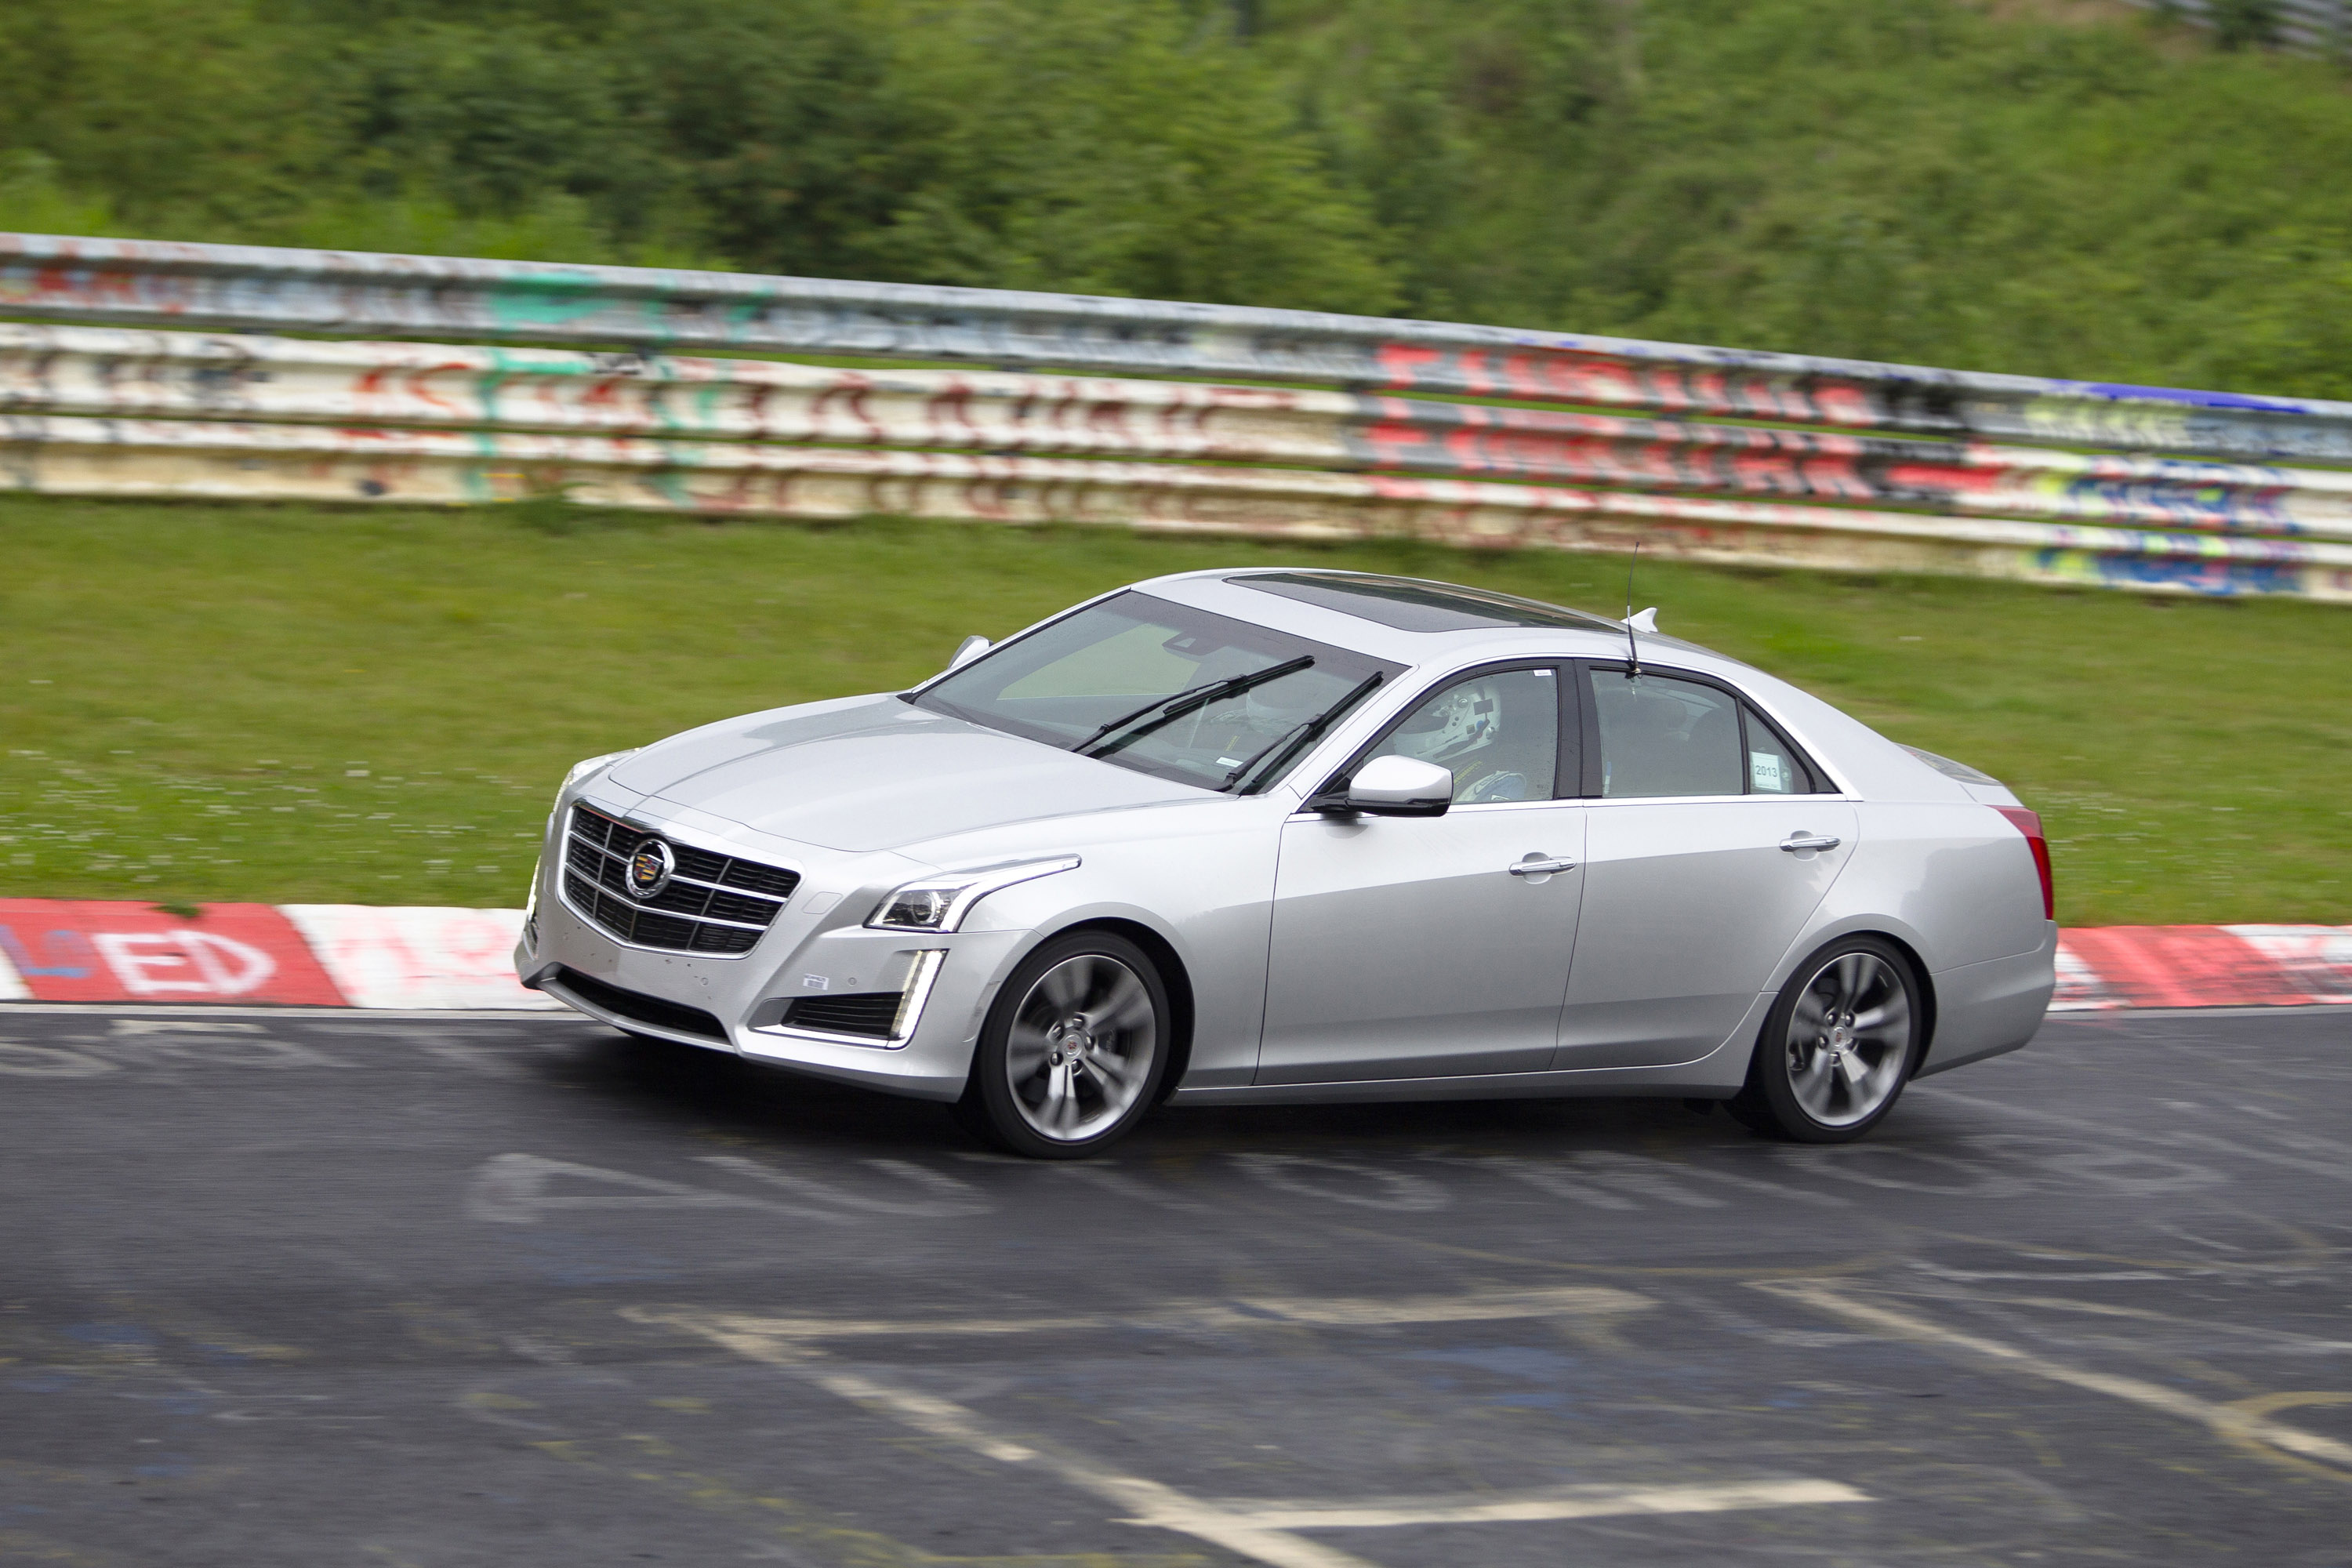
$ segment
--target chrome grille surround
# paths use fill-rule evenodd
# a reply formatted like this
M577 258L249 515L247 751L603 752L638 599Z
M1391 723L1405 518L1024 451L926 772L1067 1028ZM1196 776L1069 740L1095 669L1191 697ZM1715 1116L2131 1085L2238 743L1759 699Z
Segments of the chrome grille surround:
M565 822L560 886L566 907L611 936L635 947L721 958L742 956L754 947L801 879L797 871L698 848L575 802ZM652 899L637 899L627 890L626 872L631 857L651 838L667 844L676 864L667 885Z

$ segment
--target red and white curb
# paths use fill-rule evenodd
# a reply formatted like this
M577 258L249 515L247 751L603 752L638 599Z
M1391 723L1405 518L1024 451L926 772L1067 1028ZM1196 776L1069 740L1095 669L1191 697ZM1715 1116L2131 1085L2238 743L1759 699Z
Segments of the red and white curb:
M524 915L520 910L331 905L210 904L190 917L135 902L0 899L0 1001L270 1004L404 1010L556 1008L561 1005L518 984L509 961ZM2088 928L2062 932L2054 1010L2352 1004L2352 926L2234 925Z
M0 900L0 1000L173 1003L261 1003L407 1010L559 1008L561 1005L518 984L511 961L524 916L520 910L332 905L209 904L190 919L140 902Z
M2053 1010L2352 1004L2352 926L2252 925L2076 928L2062 931L2058 957L2058 989Z

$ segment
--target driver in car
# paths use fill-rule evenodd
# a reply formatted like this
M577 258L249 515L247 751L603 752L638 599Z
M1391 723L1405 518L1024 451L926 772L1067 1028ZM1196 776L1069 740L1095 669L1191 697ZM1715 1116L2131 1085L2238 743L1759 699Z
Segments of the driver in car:
M1412 757L1447 768L1454 775L1454 804L1467 805L1530 799L1531 792L1528 770L1505 743L1501 692L1496 681L1484 680L1457 685L1412 715L1381 751Z

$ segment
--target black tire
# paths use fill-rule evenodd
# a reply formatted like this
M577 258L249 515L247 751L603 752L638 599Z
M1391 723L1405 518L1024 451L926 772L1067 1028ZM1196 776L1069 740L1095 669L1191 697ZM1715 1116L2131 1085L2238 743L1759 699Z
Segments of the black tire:
M1759 1135L1811 1143L1843 1143L1864 1136L1891 1111L1916 1067L1924 1043L1926 1016L1919 977L1901 950L1882 938L1860 935L1836 939L1800 963L1769 1015L1755 1047L1746 1085L1727 1107L1733 1116Z
M1041 1159L1076 1159L1094 1154L1132 1130L1156 1101L1170 1056L1171 1008L1158 968L1140 948L1112 932L1080 931L1047 940L1003 984L982 1032L957 1119L1013 1152Z

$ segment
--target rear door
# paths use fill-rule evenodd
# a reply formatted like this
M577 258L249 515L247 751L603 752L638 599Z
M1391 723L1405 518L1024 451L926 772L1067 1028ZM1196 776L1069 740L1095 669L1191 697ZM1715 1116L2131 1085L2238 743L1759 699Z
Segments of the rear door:
M1665 1065L1701 1058L1722 1044L1744 1016L1853 851L1858 813L1786 738L1726 685L1652 667L1631 678L1622 665L1585 665L1576 677L1583 700L1587 825L1583 908L1553 1066L1560 1069Z

